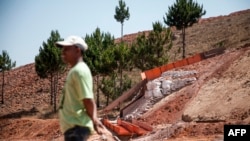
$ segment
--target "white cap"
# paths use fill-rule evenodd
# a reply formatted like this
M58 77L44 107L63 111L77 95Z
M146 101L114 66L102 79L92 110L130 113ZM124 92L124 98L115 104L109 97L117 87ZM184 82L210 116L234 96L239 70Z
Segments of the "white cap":
M82 38L78 36L73 36L73 35L68 37L63 41L57 41L56 43L57 47L61 47L60 48L64 46L71 46L73 45L79 47L82 51L86 51L88 49L88 45L86 43Z

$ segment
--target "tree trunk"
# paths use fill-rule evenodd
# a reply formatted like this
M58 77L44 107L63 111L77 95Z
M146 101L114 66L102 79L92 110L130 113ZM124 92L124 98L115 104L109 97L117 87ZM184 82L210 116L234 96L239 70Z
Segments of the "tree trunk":
M96 100L97 108L101 107L100 106L100 100L99 87L99 75L97 75L97 85L96 83L97 87L97 98Z
M54 77L54 111L56 114L57 104L56 99L57 95L57 91L58 81L58 72L56 72L56 77Z
M183 44L183 50L182 48L183 52L182 57L184 60L185 56L185 27L182 27L182 32L183 42L182 40Z
M54 75L53 80L53 93L52 91L53 97L53 105L54 113L56 111L55 106L55 86L56 82L55 81L56 77Z
M115 76L113 77L112 75L113 79L113 83L114 87L113 85L114 91L112 96L112 100L114 96L117 92L116 83L116 74L112 74Z
M110 94L111 93L107 94L106 105L107 107L109 103Z
M121 23L121 42L123 42L123 23Z
M51 95L50 104L51 105L53 105L53 74L51 72L50 77L51 81L50 79L51 89L50 97Z
M3 97L4 93L4 80L5 82L4 77L4 71L2 71L3 80L2 83L2 89L1 93L2 97L2 102L0 103L4 104L4 95Z
M121 95L123 86L123 80L122 76L123 74L122 67L120 67L120 86L119 95Z

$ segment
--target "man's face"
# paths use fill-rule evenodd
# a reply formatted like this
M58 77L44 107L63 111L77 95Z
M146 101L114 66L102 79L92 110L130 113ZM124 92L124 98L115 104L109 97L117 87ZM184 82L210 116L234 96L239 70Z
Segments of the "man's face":
M74 46L63 46L62 51L62 53L61 57L65 64L66 63L70 63L70 64L76 60L77 55L79 48L78 48Z

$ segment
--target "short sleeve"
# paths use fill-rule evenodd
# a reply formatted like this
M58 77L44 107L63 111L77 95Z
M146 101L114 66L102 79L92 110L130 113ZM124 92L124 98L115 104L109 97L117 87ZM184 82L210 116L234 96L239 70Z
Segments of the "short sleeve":
M80 69L81 70L76 71L75 76L75 81L74 85L76 86L75 89L76 87L76 92L78 96L79 100L87 99L91 99L94 98L93 93L93 92L92 75L90 74L88 70L84 70Z

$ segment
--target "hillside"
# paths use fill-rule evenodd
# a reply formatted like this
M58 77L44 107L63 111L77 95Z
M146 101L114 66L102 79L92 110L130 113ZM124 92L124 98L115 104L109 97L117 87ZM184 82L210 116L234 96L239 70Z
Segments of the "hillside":
M239 123L250 124L250 111L249 107L250 81L249 63L250 59L250 10L246 10L233 13L229 15L202 19L196 24L186 30L186 36L187 56L191 56L197 53L209 50L213 48L222 47L226 47L226 52L221 55L207 59L198 63L181 68L183 70L198 70L197 81L193 84L179 90L164 98L153 106L150 110L143 115L140 120L146 122L154 127L154 132L148 135L134 140L158 140L162 139L169 140L200 140L204 141L217 139L222 141L223 127L224 123ZM0 140L62 140L62 136L60 132L57 117L53 115L49 116L52 108L49 104L50 98L49 94L50 88L49 80L45 79L40 79L35 72L34 64L32 63L14 69L6 73L4 98L5 104L0 105ZM181 54L177 53L178 47L181 47L180 31L172 29L175 39L173 42L173 47L170 52L171 62L180 59ZM124 40L130 43L134 41L138 33L123 36ZM61 89L66 76L66 72L60 75L59 88ZM141 72L132 72L138 74L139 77ZM3 80L0 80L1 85Z
M153 106L153 107L140 117L140 120L153 126L158 132L155 133L148 137L144 137L143 139L152 140L157 140L170 138L173 139L179 138L180 140L191 138L191 140L200 139L212 140L218 136L222 141L223 129L223 124L233 124L237 123L246 124L250 124L250 115L249 111L250 106L249 102L250 98L249 96L250 92L249 82L250 74L247 70L250 69L249 65L243 62L250 60L250 46L246 48L228 52L218 56L200 62L195 64L179 68L179 70L198 70L197 81L192 84L181 89L162 99ZM212 139L205 139L209 137Z
M246 46L249 45L250 41L249 35L250 33L250 26L249 28L250 21L249 10L245 10L243 11L235 12L228 15L221 16L202 19L196 24L186 29L186 51L187 55L186 57L194 55L194 54L218 47L225 47L229 49ZM174 38L172 50L170 51L171 61L177 60L181 59L181 55L178 51L178 48L182 47L181 31L176 30L174 27L170 29L173 33ZM147 33L150 31L139 31L141 32L125 35L122 39L129 43L133 43L138 35L144 32ZM120 38L115 41L119 42Z

